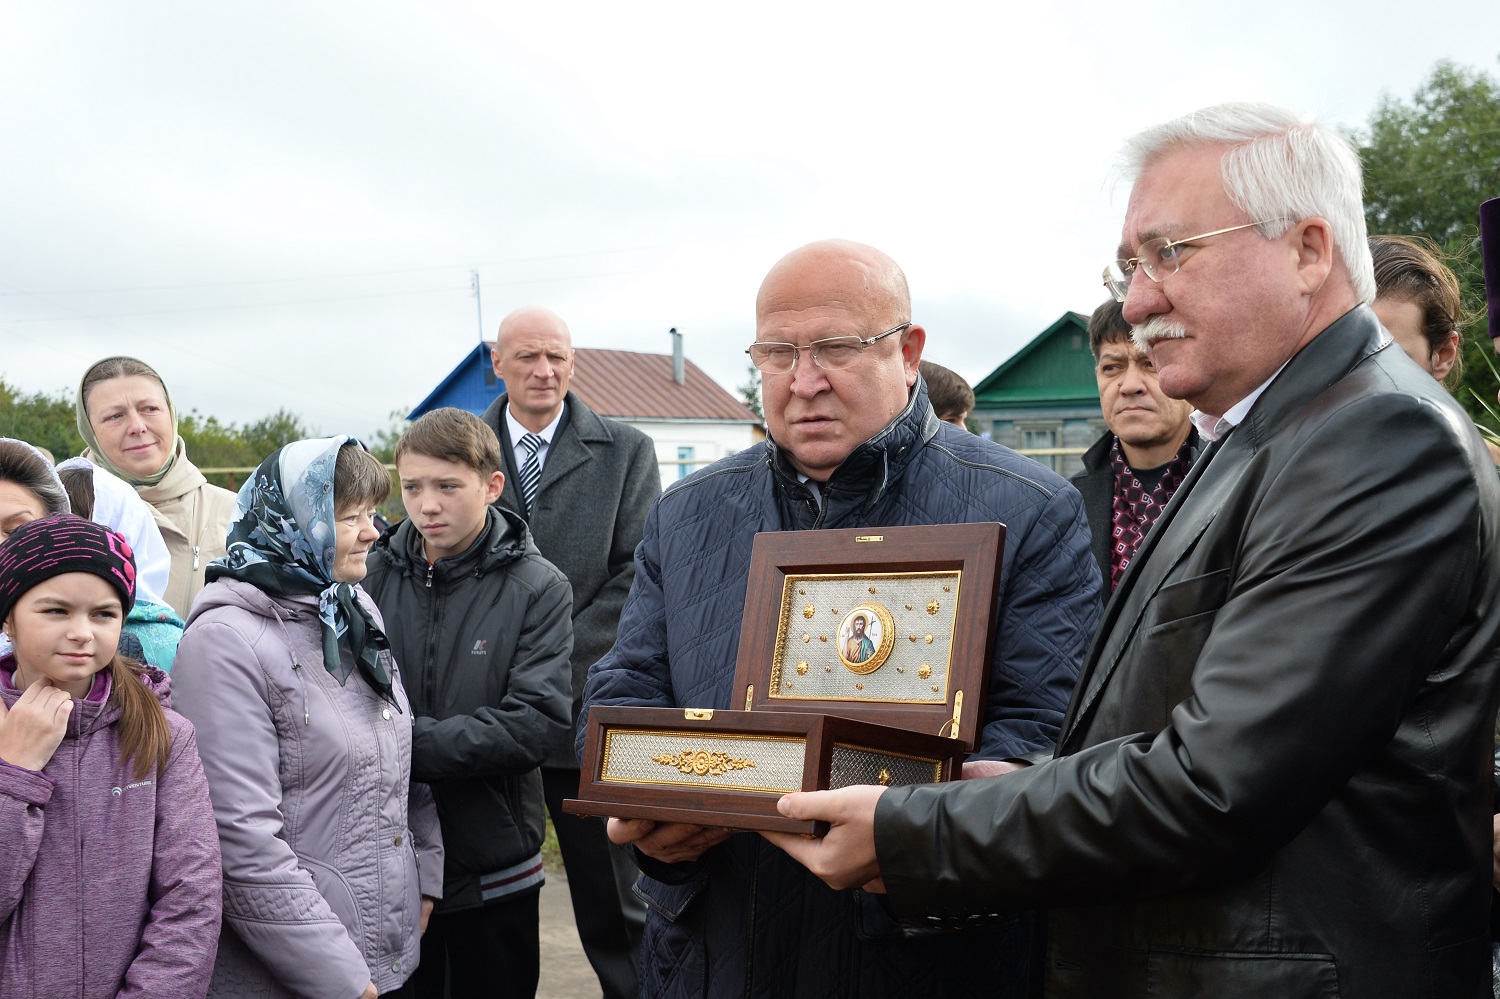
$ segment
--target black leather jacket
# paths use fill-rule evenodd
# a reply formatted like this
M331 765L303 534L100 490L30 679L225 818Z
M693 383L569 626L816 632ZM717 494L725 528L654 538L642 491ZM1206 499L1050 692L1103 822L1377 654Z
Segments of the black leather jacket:
M903 918L941 923L1022 906L1052 906L1045 970L1048 997L1190 995L1451 997L1489 995L1490 774L1500 622L1500 485L1474 428L1446 392L1397 348L1362 306L1333 324L1292 359L1240 426L1202 458L1159 521L1110 602L1069 711L1056 759L1014 775L938 788L893 788L880 802L875 830L884 879Z

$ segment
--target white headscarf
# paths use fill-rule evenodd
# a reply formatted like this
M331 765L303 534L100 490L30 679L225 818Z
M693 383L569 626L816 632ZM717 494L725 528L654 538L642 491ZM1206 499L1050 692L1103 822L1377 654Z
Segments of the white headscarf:
M84 458L74 457L57 465L58 470L81 468L92 471L94 499L92 519L95 523L111 528L124 536L134 552L137 574L136 585L137 600L163 604L170 571L170 555L151 508L130 485Z

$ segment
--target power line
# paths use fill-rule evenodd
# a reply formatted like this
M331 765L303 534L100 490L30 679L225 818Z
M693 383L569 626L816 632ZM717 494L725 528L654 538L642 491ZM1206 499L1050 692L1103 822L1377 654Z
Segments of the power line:
M105 287L45 290L43 294L96 294L187 290L252 286L424 273L448 270L472 270L479 267L499 267L512 265L634 253L704 244L678 243L647 246L516 258L473 264L459 264L351 272L342 272L319 275L183 284L122 287ZM15 290L0 293L0 297L36 294L28 291Z
M74 315L67 316L0 320L0 325L14 325L63 322L81 320L103 320L272 308L301 305L447 293L457 290L454 285L416 290L288 300L264 303L256 303L93 315L68 309ZM548 278L521 279L507 282L490 282L492 288L547 283L555 283L648 273L654 269L632 269ZM47 301L39 296L22 292L41 301Z

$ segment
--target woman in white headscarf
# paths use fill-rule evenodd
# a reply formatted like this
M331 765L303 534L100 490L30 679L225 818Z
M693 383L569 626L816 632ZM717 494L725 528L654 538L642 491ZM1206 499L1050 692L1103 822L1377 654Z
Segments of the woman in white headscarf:
M133 635L140 641L143 661L170 673L184 625L182 618L162 599L170 580L171 557L151 507L125 482L84 458L71 458L56 466L68 494L73 512L120 533L133 548L137 570L136 598L122 629L122 636Z
M236 498L232 492L209 484L187 457L182 440L176 431L176 415L163 381L149 365L130 357L111 357L92 365L81 379L76 405L78 430L88 446L82 456L131 485L152 508L171 557L170 578L162 597L183 618L203 584L207 563L226 554L226 535Z

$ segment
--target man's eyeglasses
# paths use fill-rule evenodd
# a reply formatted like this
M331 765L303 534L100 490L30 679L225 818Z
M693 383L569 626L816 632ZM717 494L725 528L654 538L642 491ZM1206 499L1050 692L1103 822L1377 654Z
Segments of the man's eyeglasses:
M1179 270L1181 258L1180 248L1188 243L1269 223L1290 220L1283 218L1258 221L1218 230L1178 240L1169 240L1163 236L1142 243L1133 258L1115 260L1103 270L1103 283L1117 301L1123 303L1126 299L1134 272L1139 269L1155 282L1160 282L1165 275L1175 273Z
M907 329L912 325L909 321L866 339L851 335L820 339L804 346L778 342L754 342L746 351L756 368L767 374L779 374L793 371L799 351L808 351L813 363L827 371L848 367L873 343Z

